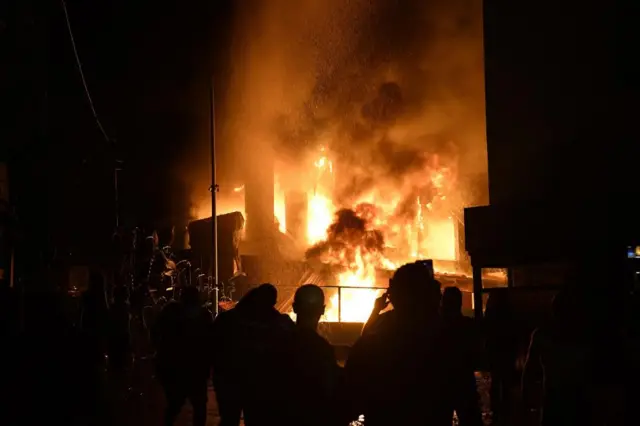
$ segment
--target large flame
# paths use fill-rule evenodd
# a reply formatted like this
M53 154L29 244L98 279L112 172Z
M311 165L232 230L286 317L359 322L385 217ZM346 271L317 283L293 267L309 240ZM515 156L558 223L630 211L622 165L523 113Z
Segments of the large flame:
M280 177L276 173L274 181L274 216L277 223L279 231L283 233L287 232L286 218L285 197L285 192L281 183Z
M387 283L378 283L377 270L394 270L397 263L404 263L419 258L431 258L441 260L456 260L456 229L448 196L455 184L453 171L439 163L437 156L411 178L415 182L429 182L430 196L416 195L412 205L406 206L406 191L398 191L380 186L355 199L351 205L338 206L331 196L334 162L330 160L325 148L321 147L315 162L314 188L309 191L307 221L307 242L312 248L310 252L339 271L334 282L327 289L329 295L324 321L335 322L365 322L370 314L376 298L380 296ZM375 231L384 237L382 245L371 244L370 233ZM339 208L348 209L354 216L344 216ZM393 262L385 255L385 251L395 252ZM330 289L336 285L336 292Z
M312 245L326 239L327 231L333 220L335 208L330 195L331 189L327 183L333 182L333 162L328 157L325 149L322 145L319 150L319 155L313 162L313 167L314 176L312 177L313 187L308 192L307 227L307 244Z
M334 198L336 165L327 148L320 146L307 169L311 175L300 179L309 185L307 193L306 244L311 248L329 243L330 247L320 257L322 262L330 265L337 271L334 282L327 282L328 301L324 321L363 322L367 320L376 298L380 296L386 286L386 282L377 282L378 271L395 269L396 265L422 258L450 261L457 260L457 245L455 207L451 201L455 186L455 173L449 165L444 166L436 155L419 170L408 176L399 188L382 184L348 201L339 202ZM356 232L379 232L385 242L378 247L370 247L367 238L340 238L340 245L333 244L331 230L336 220L336 216L343 209L351 210L367 227ZM285 192L282 176L276 174L274 181L274 217L283 233L287 231L285 208ZM218 210L220 214L236 210L244 213L244 186L238 186L219 198ZM210 216L210 203L203 202L199 211L195 213L196 218ZM429 191L414 191L425 181Z
M371 256L363 255L361 248L357 248L354 261L350 264L348 270L338 275L338 285L340 289L330 300L326 313L327 321L350 322L365 322L370 314L374 304L375 300L384 290L376 290L376 266L379 262Z
M276 168L273 214L281 232L288 232L297 245L313 247L330 239L329 231L338 211L350 209L384 237L384 245L374 252L351 240L324 262L331 263L333 278L325 285L341 287L340 293L328 291L327 321L365 321L380 290L370 287L387 287L379 272L421 258L449 261L457 261L457 229L464 195L457 181L458 161L463 164L465 181L486 174L485 126L481 2L471 6L414 0L403 2L345 2L340 0L284 2L264 0L239 11L234 27L232 53L235 72L231 74L225 108L229 113L222 124L237 151L235 161L244 167L245 180L257 168L281 162ZM295 214L306 194L306 213ZM285 192L296 200L285 207ZM457 149L450 149L449 140L455 140ZM476 202L470 196L463 203ZM466 191L476 190L465 184Z

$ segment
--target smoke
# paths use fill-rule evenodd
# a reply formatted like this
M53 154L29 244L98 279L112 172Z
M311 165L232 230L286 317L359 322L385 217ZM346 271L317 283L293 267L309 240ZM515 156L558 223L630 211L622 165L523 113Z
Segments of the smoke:
M372 4L354 1L348 13L357 13L349 17L343 16L344 10L327 8L333 22L349 27L351 32L328 31L326 48L315 44L316 71L312 89L303 103L293 104L294 114L283 113L272 125L277 136L275 148L278 156L290 164L302 164L307 151L320 144L326 144L339 160L343 171L339 180L338 199L364 192L383 182L397 183L418 170L424 168L431 155L437 154L445 164L459 164L463 175L472 176L486 173L486 150L485 146L481 2L463 0L454 2L414 1L383 1Z
M348 206L374 189L381 194L402 193L403 201L396 209L395 216L414 214L412 203L416 195L431 196L433 183L424 182L424 172L445 165L457 182L458 205L469 205L486 194L468 194L478 183L486 191L486 158L482 32L482 2L478 0L454 0L446 2L432 0L324 1L253 0L244 2L235 21L231 53L232 69L225 104L225 122L218 125L222 143L233 147L233 170L242 176L244 182L269 182L265 178L275 167L286 189L309 186L309 160L320 146L326 147L338 164L334 200L338 206Z
M318 243L307 250L306 255L307 259L318 258L330 261L334 259L338 260L339 264L350 264L355 262L357 250L362 250L366 253L376 254L382 254L385 245L382 231L370 228L370 223L375 213L375 206L363 204L358 206L355 210L347 209L340 209L335 216L335 221L328 227L326 240Z

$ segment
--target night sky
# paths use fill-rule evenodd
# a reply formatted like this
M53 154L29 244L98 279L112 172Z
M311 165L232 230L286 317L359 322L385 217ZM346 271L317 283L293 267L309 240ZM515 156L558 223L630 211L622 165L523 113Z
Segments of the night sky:
M2 89L12 114L5 117L2 156L9 159L12 197L22 220L38 224L31 229L63 246L87 247L92 241L113 231L115 223L112 159L116 157L124 160L124 169L120 176L120 213L125 226L176 221L188 215L189 188L179 174L185 163L206 171L209 158L201 139L208 131L209 76L215 71L217 85L224 86L232 11L231 1L163 2L112 0L85 1L67 0L67 7L76 44L90 93L102 125L114 145L105 141L92 115L76 64L60 1L30 2L14 0L2 8L3 41L12 48ZM216 96L224 96L224 90L218 89Z

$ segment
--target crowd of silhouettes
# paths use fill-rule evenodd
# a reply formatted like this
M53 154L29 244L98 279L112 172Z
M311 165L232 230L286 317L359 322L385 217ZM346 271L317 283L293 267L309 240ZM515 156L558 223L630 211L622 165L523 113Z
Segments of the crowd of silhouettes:
M638 377L636 364L627 361L638 353L637 299L623 307L621 299L609 306L606 320L597 316L597 300L578 287L563 289L554 298L551 318L535 329L530 338L522 375L518 374L519 339L507 292L493 291L482 323L462 315L463 293L456 287L443 288L420 262L401 266L391 278L387 292L377 299L370 317L342 367L331 344L317 330L325 309L325 295L320 287L309 284L298 287L293 300L294 319L276 310L277 288L267 283L250 290L234 307L215 316L205 306L197 287L183 288L179 299L164 303L144 320L154 352L155 376L165 394L164 425L173 425L186 401L191 404L194 426L206 425L208 385L212 383L222 426L261 425L345 426L364 414L366 426L416 424L450 426L456 415L459 426L480 426L483 422L475 372L485 369L491 373L491 406L494 424L514 424L512 413L520 403L525 414L520 424L567 425L624 424L626 390ZM90 274L89 286L79 300L79 316L68 315L60 294L30 294L22 303L21 320L17 320L19 299L12 289L2 288L4 358L16 368L7 368L1 385L3 408L0 423L10 425L57 423L69 425L115 424L104 389L114 389L124 395L130 388L130 373L136 353L128 291L120 286L107 292L103 275L96 272ZM105 383L115 377L119 386L110 388ZM521 384L520 401L513 396ZM37 410L28 409L35 402Z

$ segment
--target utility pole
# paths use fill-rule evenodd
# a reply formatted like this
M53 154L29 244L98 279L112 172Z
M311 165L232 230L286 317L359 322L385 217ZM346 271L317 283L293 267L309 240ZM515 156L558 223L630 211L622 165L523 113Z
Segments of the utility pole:
M217 316L219 308L218 304L219 300L218 274L217 237L217 207L216 203L217 199L218 186L216 182L215 136L215 106L214 77L211 75L209 95L210 119L210 156L211 178L211 185L209 189L211 193L211 224L212 234L211 267L212 269L211 276L213 287L215 294L215 302L214 311Z

